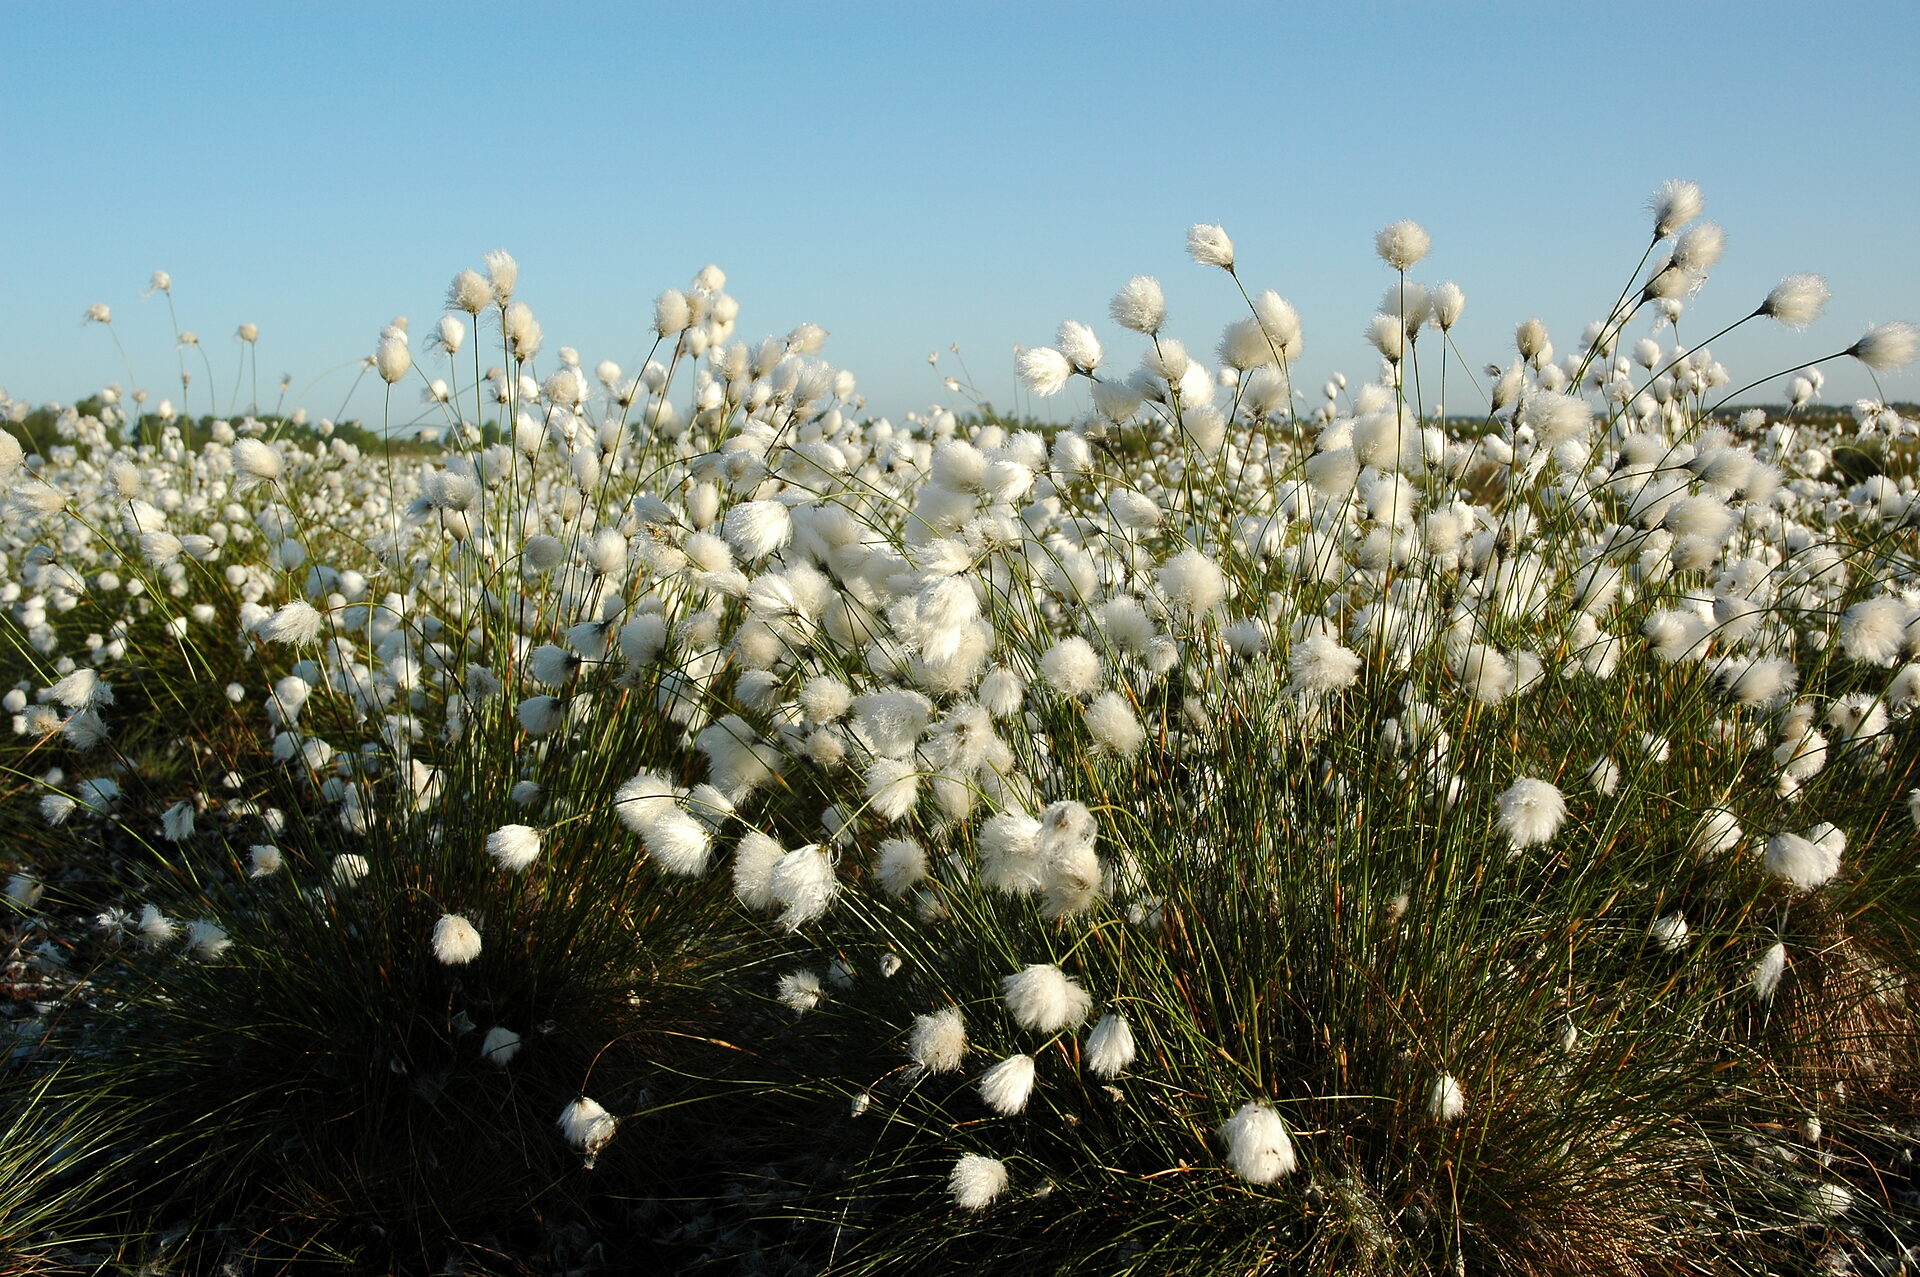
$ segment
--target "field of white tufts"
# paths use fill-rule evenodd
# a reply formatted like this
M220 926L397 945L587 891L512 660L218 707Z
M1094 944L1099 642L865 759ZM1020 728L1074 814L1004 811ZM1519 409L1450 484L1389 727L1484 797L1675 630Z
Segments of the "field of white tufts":
M3 404L6 895L0 1246L15 1267L96 1271L543 1271L1625 1274L1910 1271L1920 1047L1920 514L1913 426L1885 401L1823 411L1821 360L1895 370L1920 351L1920 330L1892 322L1845 344L1809 336L1803 368L1730 371L1743 324L1811 325L1828 297L1819 277L1791 275L1763 299L1703 289L1723 242L1692 183L1668 183L1623 235L1622 290L1577 337L1521 321L1507 367L1465 366L1453 335L1476 322L1461 286L1416 282L1429 236L1411 221L1378 232L1384 299L1356 354L1373 378L1294 387L1307 317L1239 273L1224 229L1193 226L1189 254L1247 307L1212 348L1176 338L1155 279L1129 280L1097 326L1071 320L1020 360L1029 391L1083 390L1092 410L1063 427L939 410L900 423L866 417L814 324L757 340L716 267L654 303L652 351L638 372L548 347L511 256L459 273L427 334L390 326L367 365L395 403L430 403L428 442L270 413L192 418L117 387L67 409ZM1779 409L1727 408L1761 383L1787 388Z

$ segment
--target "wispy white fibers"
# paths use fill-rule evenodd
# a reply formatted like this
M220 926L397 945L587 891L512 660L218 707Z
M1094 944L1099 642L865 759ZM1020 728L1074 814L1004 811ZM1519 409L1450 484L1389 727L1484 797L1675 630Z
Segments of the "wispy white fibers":
M1053 964L1032 964L1001 981L1005 1004L1020 1026L1045 1034L1051 1034L1082 1023L1091 1009L1091 997L1084 988Z
M1227 1162L1235 1174L1252 1183L1263 1185L1272 1183L1296 1169L1297 1162L1293 1144L1283 1121L1271 1107L1258 1102L1247 1102L1219 1128L1219 1135L1226 1147Z
M618 1120L596 1101L581 1095L565 1107L557 1122L563 1136L570 1145L583 1154L586 1167L592 1169L600 1153L615 1134Z
M1109 1078L1116 1077L1132 1063L1136 1055L1136 1045L1131 1026L1125 1015L1118 1012L1110 1012L1099 1020L1088 1035L1082 1054L1084 1067L1096 1077Z
M1009 1178L1005 1164L998 1160L974 1154L966 1154L959 1158L949 1174L949 1190L956 1205L965 1210L976 1211L986 1208L1008 1188Z
M980 1076L979 1083L980 1094L988 1106L1001 1115L1013 1115L1024 1110L1034 1089L1036 1072L1034 1057L1023 1054L1015 1054L993 1065Z
M446 965L463 965L478 957L482 948L482 936L467 918L459 915L445 914L436 922L432 936L432 946L436 959Z
M1560 790L1551 783L1540 779L1522 777L1501 794L1498 803L1498 823L1515 851L1548 841L1557 833L1566 816L1566 804Z

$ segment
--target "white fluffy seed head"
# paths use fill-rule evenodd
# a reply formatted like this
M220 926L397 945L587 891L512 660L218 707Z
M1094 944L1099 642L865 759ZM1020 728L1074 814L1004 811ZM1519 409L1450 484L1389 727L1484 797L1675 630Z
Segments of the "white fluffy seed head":
M774 866L769 881L770 895L785 908L779 921L791 932L825 914L836 893L838 885L832 864L818 844L810 844L784 854Z
M1110 1012L1099 1020L1087 1037L1082 1056L1084 1067L1096 1077L1112 1078L1124 1071L1136 1057L1136 1042L1129 1022L1123 1013Z
M510 1028L496 1025L489 1029L483 1037L480 1049L481 1058L497 1067L506 1068L519 1052L522 1044L520 1035Z
M1189 228L1187 235L1187 250L1190 257L1199 265L1217 267L1232 271L1235 263L1233 242L1221 226L1212 224L1195 224Z
M1249 1102L1236 1111L1219 1129L1219 1136L1225 1145L1228 1164L1237 1175L1251 1183L1263 1185L1272 1183L1296 1169L1297 1161L1292 1141L1280 1116L1265 1104Z
M691 877L701 875L706 869L711 848L711 834L706 824L675 807L661 813L649 823L642 836L647 851L665 872L677 876Z
M235 441L231 449L232 462L236 473L248 479L259 481L277 480L283 472L284 464L279 453L263 441L253 438L242 438Z
M470 962L481 953L482 943L480 934L470 921L460 915L446 914L437 921L432 934L432 946L436 959L446 965L462 965Z
M1074 697L1090 695L1099 689L1104 679L1100 658L1090 643L1084 638L1073 636L1060 640L1043 654L1040 662L1042 676L1063 695Z
M1840 848L1844 846L1844 839L1837 846L1832 840L1818 841L1812 838L1784 831L1769 837L1763 863L1767 871L1789 883L1799 891L1810 891L1831 880L1838 873Z
M576 1099L565 1108L556 1123L569 1144L584 1155L588 1166L592 1165L598 1154L613 1137L617 1124L617 1119L591 1098L583 1096Z
M1018 358L1019 373L1024 384L1031 393L1044 397L1058 393L1067 383L1075 371L1072 362L1060 351L1050 347L1036 347L1022 350Z
M1845 352L1876 371L1893 371L1911 362L1920 350L1920 329L1905 321L1895 321L1872 328Z
M772 877L775 867L786 852L779 842L759 830L748 830L740 839L736 847L733 874L734 893L747 908L758 910L771 908L776 902L772 889Z
M950 1172L948 1186L955 1205L965 1210L976 1211L985 1209L1008 1188L1009 1178L1005 1164L998 1160L974 1154L966 1154L959 1158Z
M967 1048L964 1020L959 1008L949 1007L930 1014L916 1016L909 1034L908 1054L920 1066L934 1073L957 1071L962 1065Z
M1095 697L1083 713L1083 720L1097 748L1109 751L1123 758L1132 758L1145 742L1146 733L1126 699L1116 691L1109 690Z
M1761 957L1752 970L1749 977L1749 987L1755 1000L1765 1004L1772 1000L1785 973L1787 962L1787 952L1784 943L1774 943Z
M1427 1099L1428 1114L1439 1122L1450 1122L1458 1119L1465 1113L1466 1105L1465 1095L1458 1081L1451 1074L1441 1074L1430 1086Z
M1515 850L1548 841L1557 833L1566 815L1566 805L1561 791L1551 783L1540 779L1522 777L1501 794L1498 802L1500 827Z
M1164 294L1156 278L1146 276L1135 276L1115 295L1110 304L1110 313L1115 322L1124 328L1149 335L1156 334L1165 321L1166 313Z
M510 824L496 829L487 837L486 850L502 868L511 872L520 872L530 867L538 858L541 848L540 836L537 830L524 825Z
M1222 602L1226 594L1226 579L1220 568L1197 548L1189 547L1171 558L1156 571L1156 578L1162 595L1170 608L1185 615L1198 617L1212 610Z
M1050 1034L1081 1024L1091 1010L1091 997L1083 987L1053 964L1031 964L1019 972L1003 978L1001 982L1006 1006L1018 1024L1039 1033Z
M1791 328L1802 329L1820 317L1831 294L1825 280L1819 275L1801 273L1787 276L1771 290L1755 313L1773 319Z
M1012 1115L1023 1111L1031 1096L1035 1080L1035 1062L1032 1056L1017 1053L990 1067L979 1079L979 1089L983 1099L994 1111L1003 1115Z
M723 525L724 536L730 547L744 559L755 560L772 553L787 543L792 534L791 512L784 503L774 500L756 500L737 504L727 512Z
M1416 222L1404 218L1381 229L1375 236L1375 249L1381 259L1396 270L1405 271L1424 258L1430 250L1431 239L1427 231Z
M1654 217L1653 238L1657 240L1672 235L1681 227L1700 215L1704 207L1704 197L1697 183L1680 179L1670 179L1657 189L1648 205Z

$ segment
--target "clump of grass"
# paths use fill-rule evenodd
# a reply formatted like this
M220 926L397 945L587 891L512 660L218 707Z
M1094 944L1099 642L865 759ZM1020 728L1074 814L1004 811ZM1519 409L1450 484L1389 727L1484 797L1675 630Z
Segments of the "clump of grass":
M1304 411L1292 385L1301 321L1281 297L1252 291L1224 230L1196 226L1189 246L1247 301L1209 369L1169 332L1157 282L1130 280L1109 309L1144 351L1126 376L1084 323L1021 358L1035 395L1085 384L1091 410L1051 433L996 419L869 420L811 324L749 346L717 269L657 299L643 371L550 364L509 256L456 276L431 349L390 328L367 366L393 391L416 380L444 422L444 453L401 459L247 420L117 442L118 412L64 415L17 476L18 733L34 759L46 879L68 840L118 843L58 1043L123 1142L92 1188L123 1220L181 1218L203 1252L418 1265L445 1248L532 1255L568 1224L686 1209L663 1263L771 1250L836 1270L1462 1272L1756 1271L1805 1258L1855 1220L1890 1221L1887 1195L1844 1150L1898 1110L1914 1079L1912 826L1920 668L1912 494L1789 417L1721 419L1711 352L1662 346L1721 242L1684 182L1657 197L1654 239L1612 308L1567 354L1528 320L1478 422L1441 410L1464 294L1411 277L1432 245L1410 221L1376 238L1391 281L1370 332L1380 375ZM227 725L183 731L176 756L127 750L102 673ZM1732 323L1815 318L1825 285L1795 276ZM1841 353L1886 368L1917 343L1895 324ZM1862 437L1903 431L1880 407L1861 416Z

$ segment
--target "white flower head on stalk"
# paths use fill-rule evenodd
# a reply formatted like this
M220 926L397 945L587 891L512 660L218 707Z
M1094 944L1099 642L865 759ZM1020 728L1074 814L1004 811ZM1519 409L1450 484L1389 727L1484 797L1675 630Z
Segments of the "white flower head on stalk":
M472 961L480 954L482 947L482 936L469 920L459 915L447 914L438 919L432 934L432 946L436 959L446 965L463 965Z
M615 1134L618 1120L593 1099L581 1095L564 1109L557 1122L564 1137L571 1146L583 1154L586 1167L592 1169L599 1154Z
M1396 270L1404 272L1424 258L1431 249L1431 236L1417 222L1404 218L1381 229L1375 236L1375 250L1383 261Z
M1844 353L1857 359L1875 371L1893 371L1911 362L1920 350L1920 329L1905 321L1895 321L1872 328Z
M498 828L489 835L486 841L486 850L501 868L516 873L526 870L537 860L541 850L541 841L538 831L526 825L510 824Z
M1136 1058L1136 1045L1131 1026L1125 1015L1119 1012L1111 1012L1100 1019L1088 1036L1082 1054L1084 1067L1096 1077L1113 1078L1125 1070Z
M1019 372L1023 382L1031 393L1044 397L1058 393L1067 383L1075 371L1073 364L1065 354L1053 348L1043 346L1022 350L1018 358Z
M305 600L296 599L282 606L260 623L257 632L266 641L292 646L311 644L318 639L325 617Z
M1499 796L1499 824L1515 851L1549 841L1558 831L1566 815L1566 804L1560 790L1549 782L1534 778L1521 778Z
M1457 1080L1450 1074L1441 1074L1431 1085L1428 1095L1428 1111L1430 1116L1441 1122L1455 1121L1465 1113L1466 1101L1464 1093Z
M1270 1106L1256 1102L1249 1102L1236 1111L1219 1129L1219 1135L1226 1147L1227 1162L1234 1173L1251 1183L1262 1185L1270 1184L1296 1169L1297 1161L1293 1144L1282 1119Z
M999 1160L968 1153L959 1158L950 1172L948 1186L955 1204L964 1210L977 1211L985 1209L1008 1188L1009 1178L1005 1164Z
M1686 224L1700 215L1704 208L1704 197L1699 186L1695 182L1679 179L1670 179L1657 189L1649 202L1649 210L1654 216L1653 238L1657 241L1673 234Z
M1023 1054L1015 1054L991 1066L979 1079L979 1089L983 1099L995 1112L1009 1116L1024 1111L1034 1088L1036 1071L1034 1057Z
M949 1007L933 1013L916 1016L908 1040L908 1054L920 1066L934 1073L957 1071L962 1065L967 1048L964 1020L959 1008Z
M1103 358L1102 346L1097 337L1089 326L1076 320L1062 321L1057 331L1056 344L1059 351L1066 359L1074 372L1088 376L1097 369Z
M1115 295L1110 304L1110 313L1115 322L1124 328L1151 336L1157 334L1166 320L1166 306L1163 292L1157 279L1149 276L1135 276Z
M1199 265L1217 267L1232 272L1235 264L1235 254L1233 242L1221 226L1213 224L1195 224L1189 228L1187 236L1187 250L1190 257Z
M1005 1002L1009 1011L1020 1026L1045 1034L1051 1034L1083 1023L1091 1008L1091 997L1083 987L1053 964L1032 964L1001 981Z
M1831 294L1825 281L1820 275L1803 273L1788 276L1771 290L1754 314L1774 319L1789 328L1802 329L1820 317Z
M1785 945L1777 942L1765 951L1750 973L1749 986L1755 1000L1764 1004L1772 1000L1785 973L1787 965L1787 953Z

